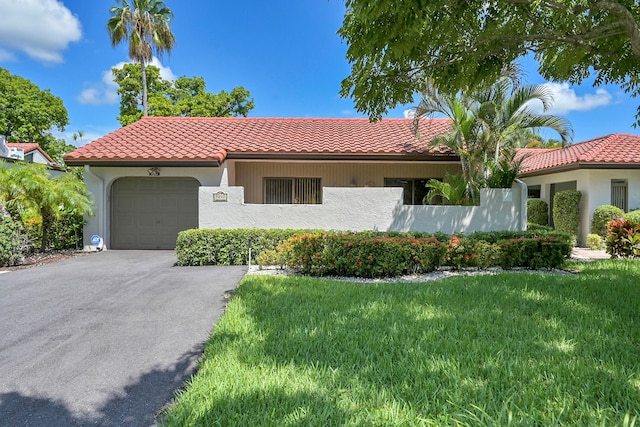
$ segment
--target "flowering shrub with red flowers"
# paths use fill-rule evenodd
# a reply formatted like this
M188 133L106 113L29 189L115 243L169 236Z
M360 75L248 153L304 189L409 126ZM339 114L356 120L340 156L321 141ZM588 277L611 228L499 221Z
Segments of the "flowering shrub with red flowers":
M319 233L305 237L301 236L290 239L282 244L280 249L287 252L288 266L305 274L316 275L331 275L365 277L388 277L397 275L432 271L442 265L447 248L447 244L434 237L405 237L381 235L342 233Z
M445 260L445 265L458 269L463 268L476 268L485 269L499 264L501 253L499 245L482 240L476 240L453 235L450 240L448 249Z
M611 220L607 225L608 234L606 238L606 252L613 257L640 257L640 225L635 224L624 218Z

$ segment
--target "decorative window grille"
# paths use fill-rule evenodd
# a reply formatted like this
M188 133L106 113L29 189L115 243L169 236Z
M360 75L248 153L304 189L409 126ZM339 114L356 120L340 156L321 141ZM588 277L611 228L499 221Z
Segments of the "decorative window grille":
M322 194L321 182L321 178L265 178L265 204L322 204L321 196Z
M626 180L611 180L611 205L618 207L628 213L628 185Z

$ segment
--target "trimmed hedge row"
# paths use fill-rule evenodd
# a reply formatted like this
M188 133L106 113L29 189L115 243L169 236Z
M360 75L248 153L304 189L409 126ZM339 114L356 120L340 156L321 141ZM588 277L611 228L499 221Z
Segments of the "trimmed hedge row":
M281 243L292 237L313 232L309 230L253 229L234 229L230 230L218 229L190 229L179 233L176 244L176 252L179 266L226 265L247 265L249 261L249 247L250 241L252 248L252 259L256 258L259 254L267 250L274 250Z
M288 266L304 274L323 276L329 275L367 277L385 277L432 271L442 266L450 266L456 268L486 268L498 265L506 269L521 267L532 269L551 268L558 268L563 265L571 250L570 238L566 235L549 233L545 236L523 236L526 232L517 233L511 232L498 233L486 241L479 236L489 237L490 233L476 233L467 237L452 236L448 241L442 241L434 236L417 238L397 237L372 237L355 234L336 234L323 232L295 237L283 243L279 248Z
M257 259L260 265L286 265L303 273L316 276L331 275L367 277L386 277L431 271L443 266L458 268L485 268L496 266L507 268L521 267L534 269L561 267L571 251L570 239L568 235L543 229L527 231L477 232L467 236L423 233L379 232L370 231L355 233L300 230L268 230L250 229L228 230L187 230L179 234L176 250L179 265L248 265L249 239L252 245L252 260Z

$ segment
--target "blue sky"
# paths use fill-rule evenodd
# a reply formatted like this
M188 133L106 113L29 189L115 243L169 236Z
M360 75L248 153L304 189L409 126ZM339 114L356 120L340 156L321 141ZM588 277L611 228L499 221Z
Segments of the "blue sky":
M340 81L351 72L345 56L347 46L336 33L341 25L345 7L343 0L274 0L269 2L253 0L243 2L164 0L175 14L172 26L177 42L172 54L161 59L164 77L200 76L205 79L209 91L231 90L235 86L243 86L250 91L256 105L249 115L255 117L364 117L354 109L352 100L339 97ZM117 120L119 101L109 74L111 68L129 60L127 45L112 48L106 28L110 8L116 0L0 0L0 16L4 17L0 30L0 66L31 81L61 98L69 112L70 124L60 136L72 143L71 135L80 130L86 135L76 145L89 142L120 127ZM555 96L554 113L567 117L574 127L576 142L616 132L639 133L632 125L640 99L631 99L616 86L593 88L589 81L580 86L552 83ZM525 59L524 66L529 84L546 83L536 72L535 62ZM388 117L401 117L410 106L400 106L390 111Z

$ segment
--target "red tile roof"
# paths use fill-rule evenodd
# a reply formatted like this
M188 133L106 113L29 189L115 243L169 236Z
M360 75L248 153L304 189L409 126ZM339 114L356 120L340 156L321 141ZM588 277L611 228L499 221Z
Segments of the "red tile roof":
M196 164L219 164L227 158L270 158L299 156L299 158L318 159L342 157L372 157L438 158L457 159L446 147L429 150L425 149L428 140L449 130L449 119L422 120L420 130L422 137L417 139L411 130L412 119L384 119L373 124L367 119L302 118L195 118L173 117L146 117L132 124L117 130L66 155L64 160L69 164L117 164L121 162L137 163L156 163L160 162Z
M625 168L640 168L640 136L628 134L612 134L605 136L574 144L559 149L520 149L518 155L528 156L522 161L520 176L538 175L554 171L593 167Z
M35 151L39 151L43 156L45 156L50 163L57 166L57 163L40 147L38 143L7 143L6 145L10 148L22 148L25 154Z

